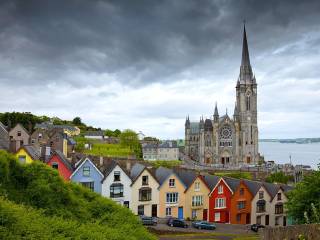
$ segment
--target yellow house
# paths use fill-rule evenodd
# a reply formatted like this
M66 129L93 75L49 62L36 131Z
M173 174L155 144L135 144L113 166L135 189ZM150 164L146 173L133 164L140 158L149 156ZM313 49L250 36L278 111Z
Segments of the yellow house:
M161 167L157 169L156 174L158 180L160 184L159 193L159 217L165 218L166 217L174 217L182 219L185 218L186 210L186 203L185 192L188 187L193 181L196 174L192 171L184 170L180 169L178 170L174 170Z
M15 154L19 161L19 162L24 164L24 163L28 164L33 162L35 160L39 160L40 158L40 151L33 146L29 145L25 145L21 147L20 147Z
M209 194L211 190L205 181L204 176L200 175L198 175L194 180L185 193L185 218L195 219L200 220L208 220L209 198Z

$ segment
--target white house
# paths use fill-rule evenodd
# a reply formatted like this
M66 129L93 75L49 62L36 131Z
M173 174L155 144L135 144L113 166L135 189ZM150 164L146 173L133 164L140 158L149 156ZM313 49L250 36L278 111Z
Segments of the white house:
M108 166L107 170L106 170L104 179L102 181L102 196L110 198L116 202L129 208L131 207L131 187L132 181L128 174L126 170L120 166L117 162L113 161Z

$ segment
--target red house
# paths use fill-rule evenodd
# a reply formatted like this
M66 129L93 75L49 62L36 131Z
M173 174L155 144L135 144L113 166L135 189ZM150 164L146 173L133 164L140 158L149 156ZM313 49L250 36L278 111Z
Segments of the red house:
M209 195L209 221L212 222L226 223L230 223L231 198L233 194L234 190L232 189L235 188L239 183L239 181L234 179L229 179L225 180L224 178L220 178L218 182Z
M50 156L50 157L47 163L47 164L53 168L57 169L61 177L62 177L67 181L71 180L70 179L70 177L73 172L73 168L71 163L64 155L61 151L57 150Z

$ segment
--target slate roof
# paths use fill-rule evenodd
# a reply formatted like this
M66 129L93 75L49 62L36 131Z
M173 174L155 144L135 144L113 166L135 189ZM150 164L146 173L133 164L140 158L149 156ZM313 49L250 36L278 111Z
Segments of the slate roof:
M199 133L199 123L197 122L190 122L190 127L191 133Z
M156 177L160 185L164 184L163 183L167 178L167 177L173 173L173 170L168 168L162 167L160 167L156 169L155 174Z
M89 131L85 132L84 136L104 136L104 132L102 131Z
M226 177L223 177L223 178L228 185L231 189L234 193L235 192L240 183L240 180L238 179Z
M31 145L25 145L20 148L22 148L26 150L26 151L30 156L33 160L39 160L41 156L41 154L39 150L40 149L38 149L35 147Z
M273 199L279 190L279 186L275 184L271 183L264 182L262 183L263 185L271 196L271 199Z
M77 128L73 126L69 125L55 125L51 123L45 122L41 123L36 123L35 125L35 129L39 128L44 129L51 129L55 128L66 129L70 131L77 131Z
M73 171L74 169L71 163L60 150L55 150L49 159L55 155L57 155L65 165L70 171Z
M262 184L261 183L261 182L254 181L243 179L245 180L243 180L246 185L254 197L256 195Z
M207 175L203 175L203 178L206 183L210 189L210 191L215 187L218 182L220 178L220 177L213 175L205 174Z
M206 119L204 125L205 130L212 130L213 128L212 121L210 119Z
M158 147L161 148L177 148L177 143L174 141L166 141L164 142L159 144Z
M153 149L158 147L158 145L154 143L147 143L143 145L142 148L145 149Z
M198 175L194 170L189 170L176 168L175 170L174 168L174 172L184 184L186 187L187 190L190 187L194 180Z
M136 180L146 167L143 165L139 163L135 163L137 164L134 164L132 168L131 167L130 176L133 182Z

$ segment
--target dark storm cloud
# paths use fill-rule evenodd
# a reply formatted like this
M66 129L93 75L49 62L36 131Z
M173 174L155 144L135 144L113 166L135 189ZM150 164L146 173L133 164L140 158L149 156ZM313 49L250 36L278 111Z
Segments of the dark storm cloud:
M211 65L210 69L199 68L199 72L224 72L238 67L241 42L241 21L246 18L250 32L249 41L255 52L255 56L273 46L280 45L294 35L301 34L319 23L320 4L316 1L176 1L46 1L42 0L32 1L19 1L2 1L1 8L1 68L3 81L30 84L42 84L52 81L67 81L64 77L72 72L82 71L89 72L115 74L119 81L136 85L157 81L175 81L184 70L209 62ZM96 84L89 81L69 80L70 85L79 85Z

